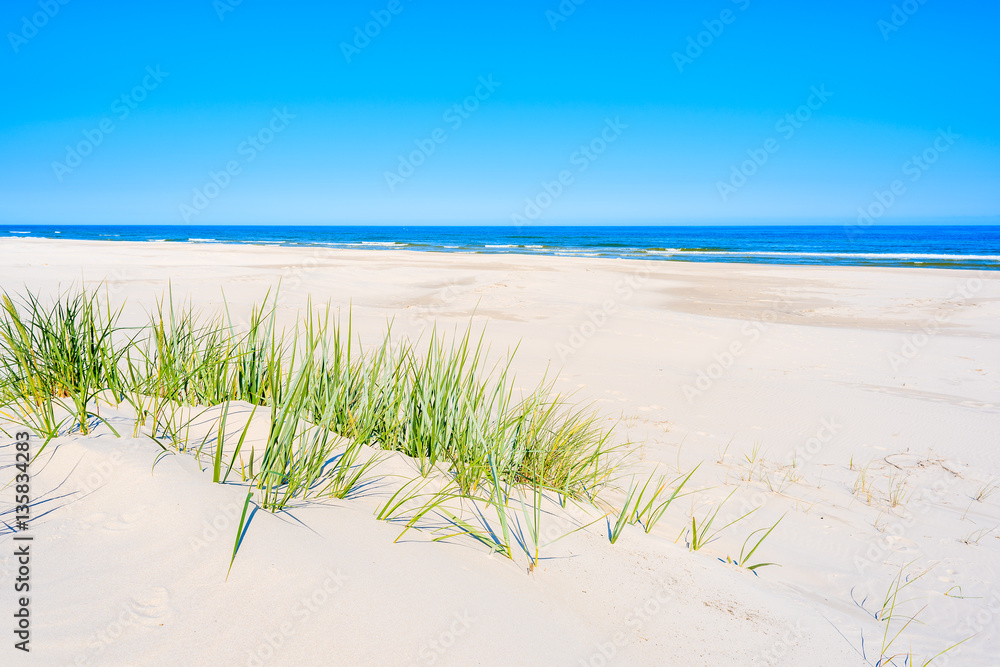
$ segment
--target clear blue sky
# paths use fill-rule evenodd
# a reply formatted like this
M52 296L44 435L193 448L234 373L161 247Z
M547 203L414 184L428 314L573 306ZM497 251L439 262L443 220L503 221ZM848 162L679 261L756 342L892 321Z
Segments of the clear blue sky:
M144 1L6 0L0 10L0 223L510 223L514 214L549 223L671 223L853 219L898 181L903 187L880 217L881 223L913 218L953 220L1000 214L1000 43L995 34L1000 8L995 2L911 0L893 17L893 1L716 0L709 2L520 1L480 3L421 0L331 2L203 0ZM933 164L910 161L926 151ZM781 120L799 110L800 121Z

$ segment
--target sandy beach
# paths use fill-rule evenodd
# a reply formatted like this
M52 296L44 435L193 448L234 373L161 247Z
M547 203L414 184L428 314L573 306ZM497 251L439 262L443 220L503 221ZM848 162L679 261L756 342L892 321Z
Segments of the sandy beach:
M347 498L298 503L283 512L256 511L227 578L247 488L238 480L216 485L203 460L187 452L163 452L148 436L132 437L134 417L125 406L99 405L108 426L55 438L32 464L32 496L45 501L31 518L33 651L29 658L4 645L0 662L11 665L283 665L316 664L447 665L876 665L889 638L888 656L911 652L917 664L957 644L934 665L999 665L1000 629L1000 278L996 272L927 269L756 265L319 248L4 239L0 285L10 296L32 292L47 300L82 287L100 289L128 325L141 326L165 294L207 313L220 313L224 300L235 322L247 322L253 306L276 294L276 321L291 329L309 301L351 314L354 337L375 346L391 321L393 336L425 341L433 325L448 332L473 326L498 360L517 347L511 369L525 389L555 377L555 389L600 412L630 457L604 499L621 504L635 475L696 473L653 531L627 524L614 545L607 536L615 517L549 501L541 528L554 536L533 571L464 537L441 541L415 529L396 542L400 527L372 516L415 470L404 455L392 452L377 466L372 484ZM718 509L716 528L747 514L694 551L687 530ZM751 571L735 563L748 539L775 525L752 559L774 564ZM1 534L0 575L8 581L18 572L12 531ZM258 411L249 432L258 444L266 438L267 416ZM0 507L8 524L14 494L5 478ZM887 623L883 602L896 585L900 590ZM0 452L4 474L15 464L12 446ZM251 407L235 404L233 413L247 421ZM216 413L207 412L194 429L205 429Z

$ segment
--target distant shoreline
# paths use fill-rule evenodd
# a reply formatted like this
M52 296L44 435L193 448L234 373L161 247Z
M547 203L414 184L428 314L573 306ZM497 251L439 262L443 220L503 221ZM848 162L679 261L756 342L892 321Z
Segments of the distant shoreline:
M715 226L687 227L404 227L375 226L339 227L71 225L63 226L4 225L0 227L0 239L52 239L94 241L169 242L344 249L373 249L426 251L450 253L503 254L779 265L863 266L1000 270L1000 226L783 226L749 227Z

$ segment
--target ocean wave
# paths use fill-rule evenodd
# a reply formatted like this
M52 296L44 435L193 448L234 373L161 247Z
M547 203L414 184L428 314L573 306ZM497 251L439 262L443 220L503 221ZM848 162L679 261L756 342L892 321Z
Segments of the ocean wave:
M786 251L729 251L707 250L678 250L648 251L672 255L744 256L751 257L804 257L860 259L930 260L964 260L987 261L1000 261L1000 255L933 254L921 253L872 253Z
M373 228L323 230L290 228L286 231L262 230L254 228L206 229L129 228L128 232L117 226L84 226L75 228L17 230L8 228L0 232L6 238L46 237L75 238L105 242L124 241L255 244L270 247L310 247L481 253L486 254L618 258L631 260L815 265L898 266L1000 270L1000 226L959 228L929 227L881 230L847 244L841 228L768 228L767 234L732 228L595 229L585 228L554 229L526 234L488 228L466 230L396 230ZM214 231L217 237L189 237L185 235Z

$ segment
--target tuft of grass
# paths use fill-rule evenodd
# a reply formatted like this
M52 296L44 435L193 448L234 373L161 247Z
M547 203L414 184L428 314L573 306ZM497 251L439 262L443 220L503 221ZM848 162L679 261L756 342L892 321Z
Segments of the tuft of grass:
M421 476L407 481L396 490L384 504L376 508L375 515L378 521L392 522L401 520L407 505L413 505L416 500L422 496L421 491L432 481Z
M905 474L892 473L889 477L888 484L889 484L888 499L891 507L896 507L904 502L907 495L906 484L906 478Z
M452 488L460 488L455 481L444 489L431 495L430 499L411 517L396 540L400 539L430 513L436 511L445 518L446 526L442 529L435 530L438 534L433 541L444 541L459 536L468 536L488 547L491 554L497 553L510 560L514 558L512 532L507 511L510 497L510 487L499 478L494 464L492 469L492 483L488 485L490 492L488 496L471 497ZM497 520L494 524L487 517L479 505L484 505L495 513ZM450 501L458 501L460 508L457 514L444 504ZM464 518L467 507L471 512L472 518L468 520Z
M8 418L28 426L48 443L68 421L82 434L89 434L94 424L103 423L117 434L115 430L99 413L98 399L102 392L109 391L116 400L122 396L123 385L120 367L122 348L115 345L114 337L121 332L118 322L121 312L100 301L97 293L60 296L51 306L45 306L37 295L29 293L17 302L5 292L0 300L0 371L3 377L3 414ZM68 412L69 417L59 418L58 413Z
M765 477L763 468L764 462L761 452L761 442L755 442L750 453L743 453L743 461L739 464L743 470L740 477L741 481L745 481L748 483L753 480L755 474L759 480Z
M252 492L248 492L244 502L240 520L238 524L236 537L234 542L234 546L226 578L227 580L234 564L237 553L242 541L246 524L247 512L252 501Z
M718 457L716 463L720 465L724 464L728 451L733 441L732 437L724 447L718 451Z
M762 471L762 480L772 493L782 494L787 488L801 481L802 477L795 470L794 465L782 467L772 473Z
M518 521L516 537L520 546L529 560L529 573L537 567L539 559L543 493L541 485L536 482L531 485L532 496L530 505L526 505L523 497L519 492L518 496L521 512L525 524L522 528Z
M864 468L860 469L852 489L852 493L867 504L871 505L874 500L874 492L873 483L869 475L869 466L865 466Z
M741 521L755 512L757 508L752 509L744 514L716 529L712 530L719 513L735 492L735 488L723 501L707 512L706 516L699 521L696 517L692 515L690 532L688 534L688 546L691 551L697 551L716 539L721 532Z
M771 526L758 529L749 534L742 546L739 557L737 561L727 558L727 561L741 567L753 572L760 568L778 564L773 562L765 562L753 564L748 564L753 555L762 544L769 536L783 519L785 515L783 515ZM752 546L748 549L753 538L760 533L763 533Z
M421 476L407 481L376 512L377 519L389 521L404 521L404 514L411 513L396 541L413 529L429 530L434 542L451 540L457 537L468 537L488 548L491 555L498 554L516 563L523 556L529 574L535 571L540 562L542 549L576 532L592 525L602 518L577 526L561 534L553 535L551 529L546 532L547 542L542 543L543 506L547 498L545 491L540 484L515 486L508 484L491 472L491 480L481 486L479 495L469 495L462 492L454 477L439 491L427 495L420 492L433 481ZM431 515L438 517L444 523L435 523ZM421 497L428 499L417 505ZM516 495L517 503L511 502Z
M902 592L930 572L930 567L913 575L905 575L907 568L914 563L910 562L902 567L887 589L879 608L873 611L866 609L867 597L860 602L855 599L855 604L870 614L878 623L884 623L876 667L887 667L891 665L902 665L909 666L918 664L911 650L901 650L896 647L908 627L917 620L920 614L926 609L925 605L912 614L907 614L902 611L903 607L916 600L915 598L903 599ZM921 667L925 667L970 639L970 636L942 650L919 663ZM862 641L862 654L867 662L867 657L864 653L864 645Z
M608 535L610 543L614 545L624 529L632 520L635 510L635 508L642 499L642 492L637 492L636 484L634 475L625 496L625 501L618 513L614 526L613 527L608 519Z
M661 476L658 480L655 490L648 486L653 479L654 472L646 482L634 504L633 523L639 523L647 534L652 530L662 517L675 499L682 496L681 492L701 465L700 463L686 475L681 475L670 482L666 482L666 476ZM672 486L674 491L669 495L665 497L665 493ZM652 491L646 500L646 491L648 487Z
M344 499L348 498L355 492L364 487L371 478L371 471L382 461L382 457L378 455L370 456L365 460L361 461L362 443L355 441L347 441L340 452L333 457L325 471L325 485L319 493L333 498Z
M979 544L982 539L997 530L1000 526L994 526L993 528L985 529L980 529L972 532L964 538L960 540L963 543L971 546Z
M985 502L990 497L999 491L1000 491L1000 478L997 478L981 486L974 497L974 500L980 502Z

